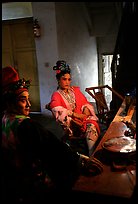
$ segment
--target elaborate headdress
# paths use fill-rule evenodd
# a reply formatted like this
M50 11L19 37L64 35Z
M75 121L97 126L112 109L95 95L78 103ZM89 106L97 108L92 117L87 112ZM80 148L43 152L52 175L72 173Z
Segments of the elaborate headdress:
M28 89L30 85L30 80L20 79L18 74L16 70L12 67L11 66L7 66L7 67L2 68L2 92L3 94L10 93L20 94L22 92L28 90Z
M56 70L56 74L60 74L62 72L66 72L70 73L71 71L69 66L64 60L60 60L56 62L56 66L53 67L53 70Z

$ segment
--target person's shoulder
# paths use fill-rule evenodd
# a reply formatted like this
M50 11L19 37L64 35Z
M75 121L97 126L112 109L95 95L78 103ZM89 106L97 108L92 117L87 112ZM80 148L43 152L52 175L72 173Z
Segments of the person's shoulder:
M71 86L72 89L76 90L80 90L80 87L78 86Z
M57 90L52 93L52 97L55 96L60 95L58 90Z
M52 92L54 93L51 94L55 94L59 93L59 89L58 89Z
M31 122L31 118L29 117L23 116L25 117L18 118L16 116L16 119L18 119L19 123L22 124L27 124Z
M76 92L81 92L80 87L78 86L72 86L71 88Z
M37 129L41 127L41 122L40 124L39 120L33 119L35 118L27 117L23 120L21 121L23 122L21 122L19 127L23 129L28 131L29 133L31 129L32 131L33 129L33 132L37 130Z

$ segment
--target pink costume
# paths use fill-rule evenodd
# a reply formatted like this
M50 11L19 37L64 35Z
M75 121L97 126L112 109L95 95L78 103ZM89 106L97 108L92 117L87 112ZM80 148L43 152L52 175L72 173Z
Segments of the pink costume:
M72 132L72 131L70 128L70 122L72 119L70 116L72 111L78 113L82 114L84 109L86 106L89 110L91 114L90 116L86 117L83 121L83 127L81 127L82 131L83 132L85 136L87 141L90 154L91 154L92 148L98 137L100 133L100 129L98 123L98 119L96 115L95 114L94 109L90 102L88 102L88 101L81 91L79 87L72 86L68 91L70 93L67 95L65 95L64 91L60 89L59 89L52 94L50 105L51 110L57 121L59 122Z

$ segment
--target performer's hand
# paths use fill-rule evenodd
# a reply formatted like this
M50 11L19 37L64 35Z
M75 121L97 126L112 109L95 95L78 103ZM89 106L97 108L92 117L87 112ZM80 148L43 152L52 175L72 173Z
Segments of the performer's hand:
M85 107L83 111L83 114L87 115L85 116L90 116L91 114L90 110L86 107Z
M72 116L74 118L75 118L79 119L83 121L86 117L86 115L84 114L79 114L74 112Z

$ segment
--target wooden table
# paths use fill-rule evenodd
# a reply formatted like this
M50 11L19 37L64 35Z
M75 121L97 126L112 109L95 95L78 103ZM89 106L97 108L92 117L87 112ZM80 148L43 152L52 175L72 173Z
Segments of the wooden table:
M122 121L122 120L126 120L131 121L132 119L135 120L137 119L134 116L135 112L136 109L134 105L130 105L129 111L127 116L125 116L125 100L124 100L115 117L111 123L108 129L97 146L92 156L94 156L100 160L104 165L104 169L102 173L100 175L92 176L80 176L73 189L73 190L83 192L95 193L101 195L112 196L124 198L131 198L133 194L136 184L136 163L130 162L128 165L128 162L125 170L118 170L120 171L113 170L112 166L112 162L116 159L121 157L123 158L125 162L126 156L126 154L122 156L120 152L119 155L113 154L103 149L102 145L105 140L118 136L123 136L124 132L127 128L127 126Z

